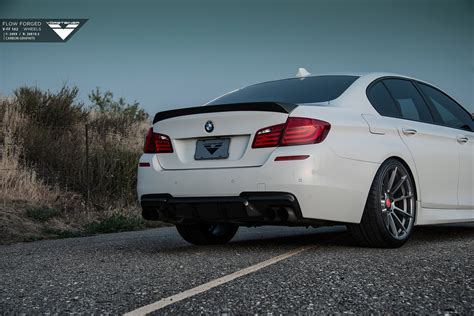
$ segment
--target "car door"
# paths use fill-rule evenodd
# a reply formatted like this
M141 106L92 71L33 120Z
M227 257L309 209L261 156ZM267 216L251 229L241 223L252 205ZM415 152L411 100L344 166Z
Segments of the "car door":
M467 209L474 210L474 140L474 133L459 132L458 136L458 140L460 149L460 171L458 191L458 208L463 209Z
M459 156L458 145L455 132L447 128L442 128L434 124L433 116L419 91L410 80L395 78L382 80L399 108L401 115L401 119L395 120L402 140L406 144L414 159L418 175L419 189L418 198L424 208L451 209L457 208L457 191L459 171Z
M470 114L465 110L460 105L447 95L438 89L422 83L416 83L428 101L430 105L439 116L443 125L447 128L451 129L456 135L458 151L459 151L459 164L460 168L458 184L458 209L474 209L474 124Z

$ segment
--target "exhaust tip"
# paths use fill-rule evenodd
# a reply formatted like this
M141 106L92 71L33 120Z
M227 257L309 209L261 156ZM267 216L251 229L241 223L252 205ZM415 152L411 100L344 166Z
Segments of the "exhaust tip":
M264 217L268 219L269 220L274 220L276 218L276 214L274 210L271 208L267 208L264 213Z

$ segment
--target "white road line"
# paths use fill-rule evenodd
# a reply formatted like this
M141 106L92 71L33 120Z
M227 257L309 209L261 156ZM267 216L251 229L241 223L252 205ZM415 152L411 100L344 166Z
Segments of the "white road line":
M124 314L126 316L132 316L145 315L180 301L209 290L213 288L254 272L298 254L316 246L303 246L305 247L300 247L280 255L243 269L235 272L201 285L177 294L160 300L156 302L144 306Z

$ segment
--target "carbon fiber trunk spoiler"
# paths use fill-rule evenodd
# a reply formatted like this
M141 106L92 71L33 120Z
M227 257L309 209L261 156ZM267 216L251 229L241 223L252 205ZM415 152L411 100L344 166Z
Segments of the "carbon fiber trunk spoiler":
M286 103L266 102L257 102L253 103L240 103L217 105L202 106L194 107L158 112L154 117L153 124L160 121L175 117L198 114L207 113L223 112L244 111L263 111L272 112L289 113L295 109L299 105L295 104Z

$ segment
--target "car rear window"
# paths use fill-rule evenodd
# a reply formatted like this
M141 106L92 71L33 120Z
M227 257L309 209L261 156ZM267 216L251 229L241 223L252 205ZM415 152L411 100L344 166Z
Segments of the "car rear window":
M327 75L325 76L318 76L280 80L261 83L249 86L235 91L218 98L207 104L209 105L256 102L272 102L295 103L311 103L324 102L336 99L359 77L346 75Z

